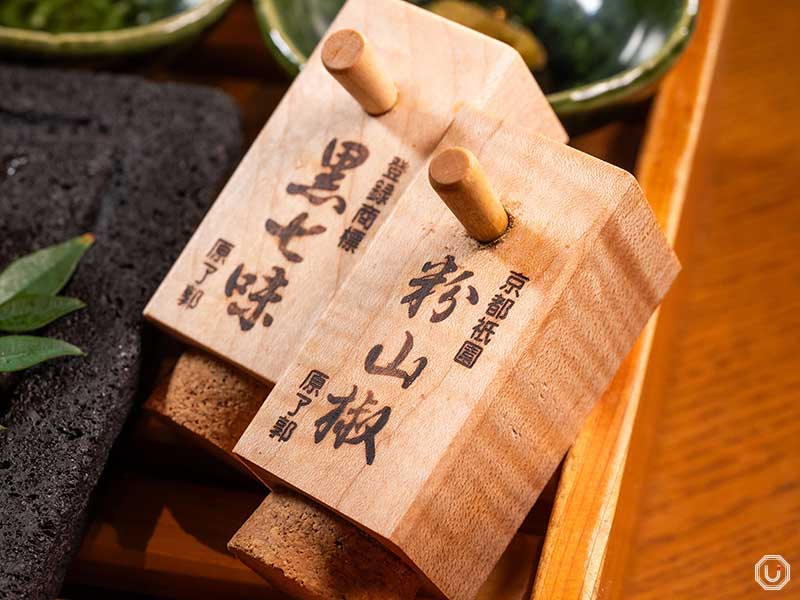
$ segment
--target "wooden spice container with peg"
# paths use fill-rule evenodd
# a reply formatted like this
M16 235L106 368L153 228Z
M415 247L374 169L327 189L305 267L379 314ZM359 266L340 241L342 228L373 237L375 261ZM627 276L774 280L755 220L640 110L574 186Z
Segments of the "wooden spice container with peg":
M405 189L430 156L463 104L467 102L509 123L535 130L563 143L567 136L520 56L504 44L400 0L348 0L331 27L332 34L317 48L146 308L146 317L177 335L266 382L274 382L295 355L312 326L399 203Z
M502 262L510 241L520 234L517 210L531 219L538 197L524 194L506 198L508 167L492 172L498 158L482 149L484 142L517 136L526 141L535 130L555 140L543 147L576 154L560 145L566 136L518 55L510 48L397 0L349 0L328 36L296 81L148 307L147 317L269 384L286 367L297 370L296 353L302 349L314 361L319 335L330 336L324 311L338 289L364 269L376 271L368 258L377 252L406 267L415 249L443 239L442 229L430 220L444 205L421 205L408 184L435 197L431 184L475 240L457 228L443 255L418 267L418 280L442 276L445 289L429 295L439 303L420 333L436 341L432 325L448 335L457 303L475 311L488 300L475 284L489 285L487 273L497 275L495 263L479 274L462 266L464 240ZM271 395L239 447L248 464L267 480L298 489L312 498L282 493L272 495L249 523L257 539L259 521L274 530L278 519L314 518L355 542L344 550L383 556L389 568L412 594L420 578L433 590L458 598L471 594L507 544L508 522L477 561L480 568L467 574L420 554L412 535L400 540L393 523L372 521L327 497L320 497L287 474L274 474L258 461L264 456L259 443L290 447L308 424L292 418L331 400L321 391L334 370L310 369L303 382L309 396L270 422L268 410L282 400ZM362 445L367 474L378 460L378 443L370 444L368 432L390 428L391 406L377 403L374 389L371 398L338 396L343 415L357 415L349 425L329 416L329 426L314 424L315 435L335 437L337 455ZM371 344L360 365L367 376L398 380L401 394L412 394L431 369L434 354L415 356L420 334L404 328L403 339ZM450 449L465 444L463 435L432 420L431 434L438 437L409 485L394 499L394 517L406 523L425 507L425 495L434 493L433 477L459 453ZM215 430L189 405L175 412L167 397L156 408L173 421L227 451L250 406L240 406ZM512 520L535 500L540 479L561 456L578 425L568 418L564 432L530 475L524 500L515 496L505 519ZM446 366L472 370L483 354L504 344L489 346L500 326L483 320L477 333L468 327L457 353ZM350 292L334 305L343 312L375 311L374 299ZM485 399L468 395L454 423L470 424L487 405ZM504 283L512 292L539 288L528 274L510 270ZM385 237L378 229L397 220L403 227L388 238L395 248L390 254L371 248ZM488 361L487 382L497 382L505 363L496 356ZM517 323L506 336L524 346L531 334ZM503 306L483 307L508 319L516 299L509 297ZM525 300L514 312L531 321L538 314ZM553 249L534 235L516 247ZM349 355L341 354L337 380L350 375ZM178 363L188 371L206 358L194 353ZM616 345L599 375L613 374L618 349ZM240 383L248 398L262 389L242 375ZM584 397L569 416L579 420L593 398ZM405 484L414 452L403 460L398 487ZM353 337L366 322L355 319L341 331ZM641 307L647 315L660 298L661 286ZM420 576L410 578L393 552L397 552ZM666 271L646 274L663 287L669 278ZM385 549L353 528L350 520L390 548ZM209 422L227 408L224 402L205 415ZM296 464L314 477L318 463ZM378 298L385 290L385 275L377 274ZM446 528L428 530L456 542ZM658 255L653 266L666 267L667 256ZM274 566L247 562L262 573ZM445 486L442 501L453 499L454 491ZM286 588L309 579L301 572ZM417 454L425 451L425 442L414 442ZM471 120L478 135L467 136ZM417 301L410 298L404 308L417 307ZM552 179L557 191L567 182ZM331 556L319 552L320 566ZM186 394L200 402L210 398ZM326 505L342 516L329 515Z
M566 142L565 132L521 58L511 47L400 0L351 0L346 3L326 36L271 118L214 206L146 309L146 317L218 358L191 351L179 359L171 385L146 403L147 410L211 448L228 454L279 374L299 348L308 331L399 202L405 188L425 162L465 101L509 122ZM220 361L228 362L257 379L253 381L243 374L232 384L235 372Z
M311 332L234 450L269 486L291 488L359 526L413 566L430 589L449 598L471 598L499 558L672 281L680 268L638 185L628 173L540 135L524 131L471 108L461 109L424 172L405 190L401 209L393 213ZM464 228L485 233L488 241L478 242ZM485 232L478 225L483 221L493 223ZM509 216L504 230L501 207Z
M399 0L349 0L325 38L287 94L145 311L148 318L201 349L183 354L170 379L146 404L147 408L213 450L227 454L314 323L393 210L398 207L405 188L423 166L463 104L469 102L507 121L565 142L567 136L517 52L503 44ZM291 511L299 502L288 504L275 493L252 519L255 524L274 507ZM311 583L299 571L297 585ZM314 555L324 564L327 548ZM305 512L295 509L293 516L301 519Z

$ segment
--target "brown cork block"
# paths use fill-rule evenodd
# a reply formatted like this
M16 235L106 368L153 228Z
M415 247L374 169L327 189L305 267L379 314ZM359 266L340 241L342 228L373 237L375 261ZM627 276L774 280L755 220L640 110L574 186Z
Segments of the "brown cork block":
M170 376L156 390L145 403L145 409L191 434L215 451L222 451L226 458L230 458L230 452L268 394L272 386L264 384L211 355L197 350L187 350L178 360Z
M240 560L281 591L301 600L411 600L416 596L420 583L418 575L398 557L347 521L308 499L280 489L271 493L229 541L228 548Z
M419 585L418 576L400 559L350 523L308 499L285 491L277 491L270 494L230 541L229 549L244 563L276 587L296 598L308 599L365 600L375 598L400 600L414 598ZM171 372L165 373L156 389L144 405L147 410L191 436L216 454L241 467L241 463L231 453L231 449L268 394L270 387L203 351L187 350L178 360ZM363 567L368 556L369 568Z

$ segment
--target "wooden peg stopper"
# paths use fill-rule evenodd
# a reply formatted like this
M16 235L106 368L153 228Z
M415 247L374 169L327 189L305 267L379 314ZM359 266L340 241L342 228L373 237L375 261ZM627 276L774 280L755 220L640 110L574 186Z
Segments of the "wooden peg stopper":
M429 167L429 180L433 188L466 229L469 235L480 242L491 242L500 237L508 228L508 215L490 185L477 159L472 152L462 147L452 147L443 151L433 158Z
M378 58L365 36L355 29L344 29L331 34L325 42L322 51L322 62L328 71L361 105L368 114L380 115L391 110L397 101L398 93L396 85Z

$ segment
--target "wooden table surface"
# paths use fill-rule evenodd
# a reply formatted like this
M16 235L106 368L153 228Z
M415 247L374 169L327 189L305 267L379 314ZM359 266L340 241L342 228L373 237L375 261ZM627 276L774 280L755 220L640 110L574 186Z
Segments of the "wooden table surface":
M773 0L767 3L735 0L730 8L691 178L678 248L684 270L677 288L663 307L617 512L624 516L613 525L601 597L626 599L703 598L800 597L800 290L800 76L797 71L800 31L800 4L795 0ZM764 554L780 554L795 567L795 578L782 591L764 592L754 582L754 565Z
M800 342L800 143L800 76L797 72L800 6L797 0L734 0L729 14L694 167L677 247L685 270L663 308L633 438L598 595L607 598L746 598L764 595L753 580L753 565L763 554L781 554L796 565L797 579L775 597L800 597L800 362L796 348ZM213 84L232 95L242 109L245 136L248 146L289 85L261 44L249 3L241 0L189 57L166 66L141 68L148 77ZM572 141L580 148L632 170L645 117L642 111ZM131 472L144 473L165 456L154 448L143 458L135 424L113 459L106 491L129 490L131 499L145 488L128 478ZM244 515L259 498L258 491L243 485L239 510ZM69 598L106 597L73 585ZM181 498L168 505L180 517ZM97 535L120 536L122 532L102 529ZM155 588L130 587L141 592L156 593ZM182 549L192 540L176 540ZM248 572L237 576L248 585ZM219 569L230 567L221 557Z

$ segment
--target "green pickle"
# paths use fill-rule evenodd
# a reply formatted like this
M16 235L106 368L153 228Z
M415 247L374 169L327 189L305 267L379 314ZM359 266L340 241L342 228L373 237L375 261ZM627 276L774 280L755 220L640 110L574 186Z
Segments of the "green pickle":
M427 9L448 19L504 42L516 49L531 70L540 70L545 67L547 60L547 54L542 44L526 26L521 23L509 19L505 10L501 8L490 9L474 2L458 0L435 0L425 5Z
M183 0L1 0L0 5L0 26L58 33L107 31L143 25L168 17L180 11L185 3Z

